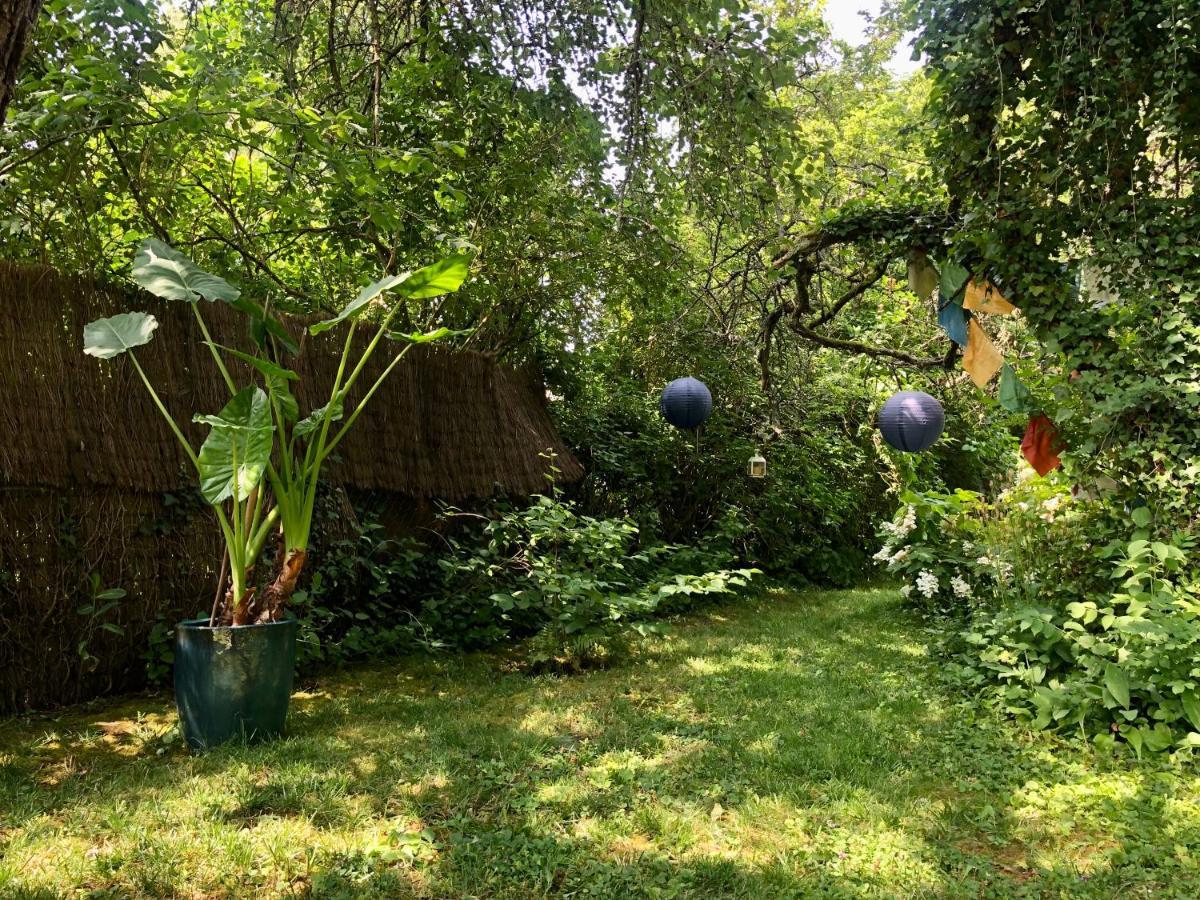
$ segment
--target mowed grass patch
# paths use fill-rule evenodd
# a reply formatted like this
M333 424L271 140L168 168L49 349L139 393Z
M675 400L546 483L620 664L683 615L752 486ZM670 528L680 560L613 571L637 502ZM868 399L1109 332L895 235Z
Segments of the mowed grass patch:
M163 738L174 726L169 699L143 699L61 716L9 720L0 741L0 896L29 896L610 897L763 897L1198 896L1200 842L1200 779L1181 766L1104 759L1077 745L1033 735L972 706L940 683L921 625L901 611L891 591L773 592L693 616L613 668L570 677L522 676L493 654L420 658L325 676L296 693L287 740L189 755Z

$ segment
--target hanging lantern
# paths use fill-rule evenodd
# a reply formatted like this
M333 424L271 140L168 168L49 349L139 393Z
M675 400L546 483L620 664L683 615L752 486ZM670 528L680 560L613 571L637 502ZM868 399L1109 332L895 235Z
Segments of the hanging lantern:
M695 429L705 422L711 414L712 406L711 393L703 382L691 377L684 377L670 382L663 390L660 400L660 412L666 421L677 428L686 429Z
M767 465L765 459L756 448L754 455L751 456L748 463L748 475L752 478L765 478Z
M941 404L933 397L926 393L918 391L901 391L889 398L878 413L877 425L885 441L894 448L907 452L919 452L927 449L935 443L944 429L945 417Z

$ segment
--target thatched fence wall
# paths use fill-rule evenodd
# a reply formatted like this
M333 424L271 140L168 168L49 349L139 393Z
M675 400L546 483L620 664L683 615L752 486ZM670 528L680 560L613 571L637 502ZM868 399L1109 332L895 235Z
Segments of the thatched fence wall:
M0 262L0 711L70 702L140 683L148 629L157 617L168 623L207 607L221 547L209 513L199 502L184 457L127 360L100 361L82 354L82 327L95 318L133 309L149 311L161 322L152 342L135 352L164 401L197 446L204 432L191 423L192 412L216 412L228 397L187 306L58 274L51 269ZM546 450L555 453L562 480L576 480L583 471L554 431L538 380L478 354L419 347L410 351L358 421L327 472L329 481L352 488L395 493L397 506L432 496L456 502L493 495L534 493L546 485ZM340 348L337 334L306 339L301 357L288 362L302 377L295 390L302 414L326 402ZM92 577L104 588L121 587L129 594L105 619L124 628L119 635L78 610L87 604ZM245 321L219 302L203 308L217 342L246 349ZM364 391L392 354L380 352L359 383ZM248 384L250 370L233 366L234 379Z

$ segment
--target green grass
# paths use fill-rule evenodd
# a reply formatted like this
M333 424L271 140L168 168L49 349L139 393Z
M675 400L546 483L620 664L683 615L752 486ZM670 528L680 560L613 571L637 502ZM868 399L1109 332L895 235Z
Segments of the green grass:
M294 697L290 739L266 745L229 747L192 757L160 738L174 723L167 698L5 723L0 741L0 896L220 896L647 897L1200 896L1200 779L1186 768L1102 759L1084 747L1034 735L969 706L940 684L921 626L898 609L894 592L775 593L696 616L614 669L567 678L531 677L508 671L501 656L421 658L322 677Z

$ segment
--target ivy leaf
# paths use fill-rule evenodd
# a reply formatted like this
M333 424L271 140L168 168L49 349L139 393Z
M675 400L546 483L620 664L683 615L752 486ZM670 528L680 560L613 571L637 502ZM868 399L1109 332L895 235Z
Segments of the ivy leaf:
M151 315L141 312L129 312L93 321L84 327L84 353L102 359L111 359L138 346L147 344L153 337L153 333L158 326L157 320Z
M134 281L151 293L164 299L194 302L200 298L210 301L220 300L231 303L240 297L240 290L221 278L204 271L194 264L190 259L163 242L150 238L143 242L135 257L131 275Z

